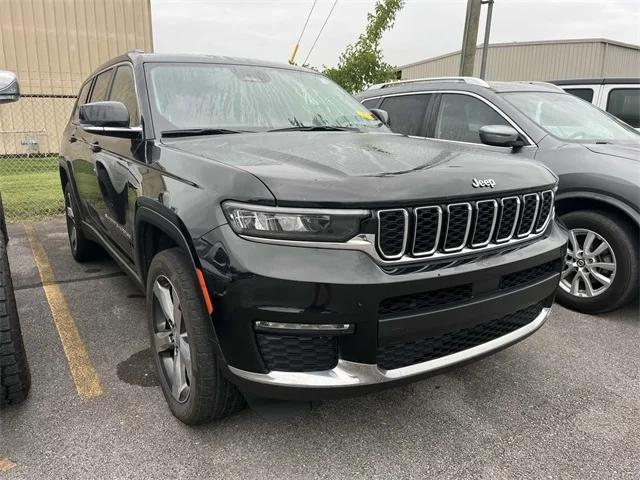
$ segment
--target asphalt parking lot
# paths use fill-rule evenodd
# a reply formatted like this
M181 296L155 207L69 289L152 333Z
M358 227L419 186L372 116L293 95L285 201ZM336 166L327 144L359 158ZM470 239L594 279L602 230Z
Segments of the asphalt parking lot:
M0 465L6 466L1 478L332 478L577 478L581 479L640 478L640 318L635 306L608 315L588 317L555 306L551 318L541 330L520 344L463 368L404 387L354 399L323 403L304 415L286 420L265 420L249 409L222 421L198 428L186 427L171 416L155 379L148 350L143 296L110 259L79 265L70 256L63 219L35 224L32 234L43 248L53 269L54 282L62 293L100 387L98 391L82 397L75 385L33 254L32 245L23 225L10 225L10 260L33 382L30 398L23 404L0 412Z

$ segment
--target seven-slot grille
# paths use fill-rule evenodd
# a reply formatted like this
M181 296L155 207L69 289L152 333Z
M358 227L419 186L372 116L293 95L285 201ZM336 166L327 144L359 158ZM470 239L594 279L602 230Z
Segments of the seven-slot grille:
M473 202L464 202L441 205L420 206L412 209L401 208L377 211L378 224L377 247L382 258L389 260L399 259L406 255L417 257L426 257L437 253L450 254L467 249L480 249L497 244L505 244L516 239L520 240L541 233L547 225L553 210L553 192L549 190L539 193L531 193Z

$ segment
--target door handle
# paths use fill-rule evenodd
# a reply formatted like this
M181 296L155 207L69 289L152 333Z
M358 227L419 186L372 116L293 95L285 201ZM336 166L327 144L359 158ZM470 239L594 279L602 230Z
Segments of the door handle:
M90 145L90 147L92 152L98 152L102 150L98 142L95 142Z

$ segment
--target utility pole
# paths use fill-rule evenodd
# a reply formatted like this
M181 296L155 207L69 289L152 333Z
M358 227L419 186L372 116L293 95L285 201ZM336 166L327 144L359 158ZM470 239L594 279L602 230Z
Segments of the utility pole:
M488 53L492 15L494 0L482 0L481 4L486 4L488 5L483 45L481 65L480 74L480 79L485 79L487 58L488 57Z
M476 47L479 25L481 6L482 0L468 0L461 53L460 63L460 67L459 71L461 76L473 76Z

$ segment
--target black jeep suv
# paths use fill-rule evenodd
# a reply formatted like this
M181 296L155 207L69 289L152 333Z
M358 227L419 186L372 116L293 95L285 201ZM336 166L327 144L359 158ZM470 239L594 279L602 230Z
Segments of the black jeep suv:
M545 321L559 281L568 235L554 220L553 201L557 178L544 166L514 161L508 155L480 152L467 147L407 138L390 132L375 115L324 76L302 68L222 57L157 55L132 52L105 64L83 84L74 112L65 131L60 155L60 174L65 195L69 238L73 255L78 261L90 258L96 242L106 249L141 288L146 290L150 338L161 386L173 414L186 423L199 423L231 413L243 405L243 396L307 401L363 393L414 380L498 350L530 335Z

